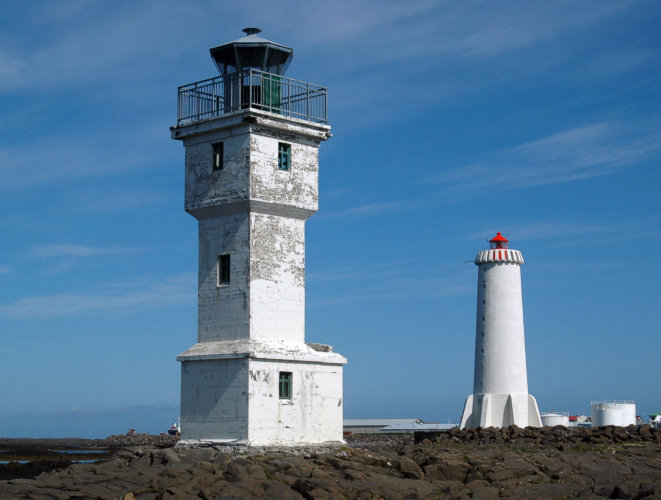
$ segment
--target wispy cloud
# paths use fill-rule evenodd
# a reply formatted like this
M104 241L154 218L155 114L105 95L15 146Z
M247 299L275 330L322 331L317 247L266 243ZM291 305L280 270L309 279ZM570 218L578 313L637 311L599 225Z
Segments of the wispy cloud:
M156 73L154 66L163 63L164 59L157 56L167 38L164 34L183 18L188 18L192 22L193 14L186 15L185 7L178 2L168 2L168 7L151 5L147 2L135 2L140 5L113 6L97 2L86 2L62 15L57 8L44 5L39 15L29 17L22 25L30 31L5 44L3 57L10 62L10 79L0 81L0 91L21 88L43 90L66 85L83 86L92 82L103 84L150 73ZM40 34L42 40L45 36L48 42L35 46L29 36L31 31ZM90 23L89 18L102 17L103 23ZM169 47L176 53L179 49L174 43ZM154 22L144 23L147 17ZM48 22L48 30L42 26Z
M437 203L437 200L418 198L412 199L402 199L394 201L382 202L372 202L345 208L334 211L328 211L320 214L318 218L335 218L340 217L344 218L355 217L361 217L380 216L416 210Z
M196 282L195 275L187 274L155 282L151 280L134 280L106 285L102 287L69 294L60 294L26 297L9 304L0 304L0 317L18 319L51 318L81 316L93 314L104 314L119 315L169 307L189 306L194 302Z
M0 275L3 274L7 274L11 271L10 270L8 267L0 266Z
M516 235L516 241L532 241L536 240L557 241L562 238L572 238L578 235L589 237L595 236L593 235L613 230L612 226L608 226L603 223L593 223L582 221L551 220L522 223L510 223L507 227L489 228L472 234L469 238L473 240L491 238L497 231L501 231L505 235L509 234Z
M530 8L517 2L482 4L477 9L472 2L390 2L375 1L371 2L334 2L316 9L313 18L300 10L293 15L299 17L295 24L301 27L294 36L292 44L308 47L312 44L319 46L312 57L317 58L319 71L329 67L333 70L319 75L333 90L333 105L337 111L351 114L346 126L359 128L402 118L402 113L418 112L435 105L456 102L459 97L473 100L486 89L504 85L509 87L521 85L522 76L541 75L554 79L561 75L574 75L576 71L565 71L567 65L573 63L574 53L562 43L555 43L560 37L587 31L628 8L625 4L549 2ZM642 64L646 58L636 57L628 62L628 68ZM603 75L594 72L593 78L610 76L608 69L602 68ZM621 71L623 62L617 59L616 64Z
M328 212L327 217L349 217L356 216L363 217L368 216L383 215L398 212L405 210L412 209L405 202L395 201L397 202L370 203L348 208L333 212Z
M661 133L656 130L647 128L631 128L612 122L603 122L570 129L502 151L481 162L450 170L432 178L447 190L482 189L490 188L503 189L516 189L562 183L611 174L624 168L636 166L641 161L658 154L661 150Z
M463 269L454 263L443 268L438 268L438 262L430 262L426 259L414 257L359 265L346 265L340 268L332 268L307 274L307 280L314 292L314 297L310 301L310 306L318 306L399 298L429 298L462 295L472 290L462 273ZM322 290L326 284L331 284L333 295L326 297ZM418 271L421 266L428 271L423 277Z
M463 277L452 277L434 276L425 278L416 278L404 277L384 279L370 285L353 287L347 292L323 298L315 299L310 302L310 306L322 306L369 301L384 300L398 298L428 298L456 296L474 292L474 287L472 283L468 283Z
M623 50L595 55L577 74L572 74L571 77L593 81L604 78L608 78L626 73L654 59L659 56L654 51L646 49L640 49L636 50ZM622 89L625 91L630 91L630 89Z
M128 254L142 251L141 249L118 246L96 247L72 244L52 244L50 245L39 245L32 248L28 255L31 258L37 258L39 259L57 257L80 257L84 258L105 255Z
M74 183L79 180L88 180L96 178L110 178L147 170L155 166L162 166L163 162L171 160L170 152L174 146L161 131L157 131L150 123L144 126L136 124L131 128L113 132L111 142L104 136L105 130L77 129L72 137L72 133L63 134L59 131L34 141L22 140L8 145L0 146L0 191L23 188L46 183ZM144 144L149 144L152 148L157 142L160 148L155 151L147 151Z
M351 190L348 188L338 188L323 193L323 198L326 199L331 199L341 197L351 193Z
M298 9L296 3L259 1L234 5L206 3L202 9L195 2L164 0L157 3L142 1L119 5L100 2L73 3L66 7L44 5L40 12L27 14L18 7L13 8L24 18L23 25L47 37L47 43L33 45L31 33L23 33L7 43L0 54L1 68L8 77L0 80L6 89L20 86L39 87L121 79L160 73L158 69L198 43L222 43L225 39L208 41L210 33L231 33L248 20L261 19L271 35L293 46L313 47L317 58L323 47L326 57L334 58L334 71L350 70L367 65L389 65L395 62L408 61L418 64L440 54L451 58L486 57L531 46L542 40L551 39L567 31L593 23L626 8L626 4L555 2L528 8L517 3L475 5L467 2L440 2L433 0L420 0L404 2L372 0L361 2L341 1L318 5L313 9ZM296 30L283 29L281 34L273 21L282 15L283 3L291 26L297 26ZM174 31L190 33L185 39L168 36ZM103 17L104 23L90 23L89 18ZM163 48L167 48L168 58L162 57Z
M564 219L538 221L521 223L513 222L504 227L492 227L469 235L470 240L488 239L494 235L497 230L506 235L515 235L517 241L544 241L555 246L575 246L581 244L620 243L643 238L649 240L661 236L661 215L637 217L633 220L620 220L615 223L607 221L578 220L568 221Z
M174 206L176 202L171 200L171 195L151 189L142 189L138 187L128 186L123 186L116 188L104 186L100 186L74 192L70 197L76 200L71 208L74 212L87 214L92 213L111 213L127 211L131 211L148 207L155 207L164 205L170 202L170 206Z
M570 2L557 2L540 5L533 9L525 8L515 2L507 4L482 4L478 10L474 4L463 2L414 1L404 3L375 1L369 2L334 2L318 8L311 19L303 9L292 14L299 18L301 29L292 35L301 42L349 47L362 57L355 58L364 65L387 64L394 61L415 60L419 62L439 54L458 59L469 57L487 57L535 45L541 40L553 39L569 30L602 20L627 8L628 6L598 3L580 6ZM337 62L341 69L347 58L339 58Z

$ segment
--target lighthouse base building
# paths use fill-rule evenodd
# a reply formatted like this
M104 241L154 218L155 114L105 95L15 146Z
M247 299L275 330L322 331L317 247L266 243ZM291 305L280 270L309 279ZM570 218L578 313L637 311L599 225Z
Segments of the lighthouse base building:
M492 248L478 252L475 260L478 270L478 283L476 329L474 380L473 394L466 398L460 428L523 426L541 427L541 419L536 400L528 391L520 268L524 261L520 251L509 249L507 240L499 233L490 242Z
M223 342L200 342L177 357L182 364L181 377L181 427L183 444L196 444L202 442L212 442L220 444L262 446L288 446L342 441L343 408L342 403L342 373L346 358L330 351L330 346L299 344L286 344L279 342L258 342L247 340Z

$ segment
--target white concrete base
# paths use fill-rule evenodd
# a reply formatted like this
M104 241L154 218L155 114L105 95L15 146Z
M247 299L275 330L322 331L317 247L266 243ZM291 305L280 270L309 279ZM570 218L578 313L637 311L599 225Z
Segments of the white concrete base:
M461 421L460 428L495 427L499 428L514 425L521 428L529 426L536 427L542 427L541 419L536 400L531 394L492 394L471 394L466 400Z
M346 359L335 352L318 350L328 346L311 347L305 344L291 344L279 342L231 341L200 343L179 356L178 360L182 363L181 412L181 440L189 445L304 446L343 441L343 397L342 374ZM279 399L279 372L292 372L292 394L290 399Z
M286 445L258 445L248 444L236 441L208 440L179 440L174 448L200 448L211 447L223 453L230 453L247 454L256 453L261 454L271 452L276 452L285 453L294 452L298 453L305 452L319 452L324 453L347 445L346 441L329 441L321 443Z

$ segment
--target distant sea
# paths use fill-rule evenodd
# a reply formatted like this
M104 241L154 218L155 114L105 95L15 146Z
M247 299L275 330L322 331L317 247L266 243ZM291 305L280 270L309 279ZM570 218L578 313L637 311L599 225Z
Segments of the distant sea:
M65 411L47 412L24 412L20 413L0 412L0 437L40 438L61 437L91 438L104 438L110 435L125 434L131 427L139 433L159 434L166 431L179 418L179 405L160 405L158 406L137 406L100 410L82 410L74 409Z

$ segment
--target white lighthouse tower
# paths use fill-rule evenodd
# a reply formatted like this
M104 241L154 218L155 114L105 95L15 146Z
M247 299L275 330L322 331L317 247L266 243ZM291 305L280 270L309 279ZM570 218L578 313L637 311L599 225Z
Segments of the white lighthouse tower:
M479 251L474 262L478 267L478 282L474 379L473 394L466 399L461 421L460 428L522 426L541 427L541 419L535 398L528 393L520 267L524 262L521 251L509 249L509 241L499 233L490 241L490 249Z
M181 433L183 443L211 442L252 445L299 445L342 440L343 408L342 370L347 359L333 352L331 346L305 343L305 220L318 210L318 154L320 143L331 136L326 120L326 88L284 77L293 55L292 49L259 37L257 28L246 28L244 37L209 50L221 76L179 87L177 126L171 128L172 138L183 141L185 149L185 210L199 221L198 338L195 345L178 356L181 366Z

